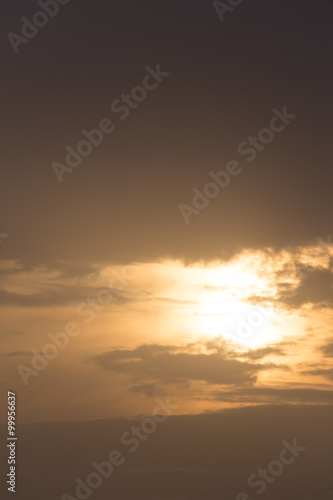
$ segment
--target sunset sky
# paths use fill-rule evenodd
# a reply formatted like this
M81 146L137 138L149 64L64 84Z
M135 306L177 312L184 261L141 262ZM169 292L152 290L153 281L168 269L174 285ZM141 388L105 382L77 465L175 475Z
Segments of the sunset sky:
M333 3L329 0L168 1L50 1L52 17L21 43L6 34L30 35L22 26L42 8L36 1L2 1L1 10L3 72L2 79L2 146L0 247L1 369L1 422L2 470L7 471L7 390L17 393L17 500L79 500L76 478L86 479L93 461L102 462L113 449L124 451L125 463L84 498L107 500L255 500L330 500L333 496L331 473L333 434L333 246L331 148L332 70L330 62ZM280 458L281 449L294 440L306 449L259 491L247 479ZM132 426L163 412L168 400L173 405L167 419L142 441L137 452L125 450L121 436ZM4 472L0 497L10 498Z

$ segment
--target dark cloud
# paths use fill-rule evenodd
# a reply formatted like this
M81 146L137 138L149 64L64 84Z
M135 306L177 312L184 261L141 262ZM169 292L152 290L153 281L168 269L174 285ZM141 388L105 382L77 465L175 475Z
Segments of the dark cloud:
M74 262L60 262L58 261L50 262L48 266L26 266L21 262L17 261L14 266L9 262L3 261L3 266L1 270L4 280L7 276L10 280L21 284L28 280L27 291L30 287L39 291L32 293L19 293L6 290L6 284L0 291L0 302L4 305L28 307L49 307L56 306L77 305L81 302L100 295L99 302L102 305L106 305L108 300L115 304L122 304L130 301L125 292L121 292L118 288L113 288L111 284L116 281L116 274L110 281L110 285L100 286L93 285L89 286L74 283L84 283L89 279L91 283L95 283L100 277L101 266L93 264L81 264Z
M34 273L43 270L46 272L57 273L58 278L68 279L82 277L87 277L99 274L100 268L101 267L93 264L78 263L74 261L72 262L66 262L52 261L48 263L47 267L39 267L37 268L31 265L25 265L24 261L20 260L13 262L4 260L6 261L0 261L2 265L0 269L0 274L4 276L9 275L9 276L18 275L22 273Z
M333 391L298 387L299 388L283 388L261 387L247 387L249 388L235 389L231 392L223 391L219 391L211 394L210 396L219 401L228 402L254 404L278 404L278 405L287 403L300 404L304 403L321 404L333 404ZM203 395L202 399L206 399Z
M69 262L54 262L50 264L50 268L55 270L59 270L59 277L66 279L82 277L86 278L90 276L99 274L100 267L96 265L92 264Z
M222 355L229 358L245 359L249 359L255 361L262 359L268 356L277 356L281 357L286 356L286 350L296 343L293 341L286 341L275 344L265 347L254 349L249 349L245 351L240 351L236 350L233 343L220 338L216 338L208 341L204 345L208 351L213 351Z
M180 348L154 345L144 345L132 350L117 350L109 351L92 358L101 368L120 373L127 373L137 380L150 379L202 380L210 383L223 384L252 384L256 381L258 373L264 369L275 367L275 365L260 365L227 358L220 354L196 354L185 352L175 352Z
M320 351L325 355L323 356L329 357L333 357L333 342L331 342L324 346L322 346L320 347Z
M333 381L333 368L329 369L319 368L318 369L308 370L304 370L303 373L307 375L320 376L329 380Z
M314 306L329 307L333 306L333 273L328 269L312 269L312 272L304 276L300 283L296 288L289 284L281 284L277 286L280 291L278 301L282 302L292 308L298 308L305 304L313 304Z
M108 291L110 304L122 304L130 301L124 294L115 289L103 287L94 287L54 284L45 284L40 287L41 291L37 293L29 294L23 294L11 292L4 290L0 290L0 301L2 305L7 305L17 307L26 307L31 308L38 307L48 307L59 306L78 305L92 297L96 297L101 292L101 301L107 301L105 291Z
M285 354L283 350L281 348L277 347L272 347L268 346L270 347L266 347L253 350L247 352L244 356L245 357L252 360L258 360L270 355L279 356L284 356Z

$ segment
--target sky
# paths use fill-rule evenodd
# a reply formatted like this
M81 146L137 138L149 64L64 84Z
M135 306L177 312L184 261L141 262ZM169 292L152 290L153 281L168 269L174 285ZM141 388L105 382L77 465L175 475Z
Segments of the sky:
M331 464L333 397L333 244L331 174L332 0L129 1L3 0L0 9L2 40L2 146L0 243L1 375L1 494L11 499L6 476L9 470L7 390L16 395L15 498L19 499L211 500L215 499L324 500L332 498Z

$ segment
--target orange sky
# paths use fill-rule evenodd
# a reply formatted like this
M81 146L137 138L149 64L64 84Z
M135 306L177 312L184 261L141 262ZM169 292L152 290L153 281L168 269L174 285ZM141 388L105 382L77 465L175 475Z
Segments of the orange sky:
M187 265L175 260L131 264L125 267L113 266L96 267L83 275L64 276L63 270L43 267L26 270L16 261L3 261L2 294L5 302L2 311L7 334L2 338L4 383L22 388L22 400L30 403L22 406L21 419L29 421L35 418L36 410L41 420L105 418L149 412L153 394L175 394L184 414L238 405L276 402L312 403L317 396L322 404L330 401L329 392L332 388L331 337L332 314L329 307L331 286L324 281L331 268L332 245L318 242L312 246L274 253L269 250L258 252L245 252L226 262L220 261ZM40 369L35 370L32 349L51 356ZM76 336L59 337L62 348L54 346L58 332L65 332L68 324L75 322ZM69 401L65 409L61 406L65 393ZM256 391L265 389L261 396Z

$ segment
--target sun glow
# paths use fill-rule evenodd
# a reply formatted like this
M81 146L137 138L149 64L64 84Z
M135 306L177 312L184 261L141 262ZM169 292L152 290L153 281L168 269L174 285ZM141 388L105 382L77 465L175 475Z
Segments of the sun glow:
M296 292L302 278L295 264L300 261L309 262L314 253L312 248L291 253L287 251L275 252L269 249L264 252L246 251L229 261L199 262L188 266L179 260L165 260L142 263L132 263L127 269L128 275L134 277L122 293L131 305L123 316L121 303L118 308L113 304L112 314L122 318L122 334L118 340L121 345L125 331L129 342L136 344L139 331L143 342L149 342L152 337L163 344L193 343L218 338L232 343L237 349L260 348L280 342L287 338L303 335L306 322L283 301ZM104 269L96 286L104 286L111 281L115 269L110 265ZM318 264L327 264L319 254ZM136 326L133 335L131 328L134 318Z
M262 273L263 263L259 255L241 255L237 260L228 263L216 262L186 266L180 261L165 261L147 264L134 264L131 273L135 276L136 286L140 295L144 289L144 298L140 298L141 306L163 318L164 329L168 327L168 337L175 331L177 336L192 341L197 339L221 337L241 346L260 347L278 340L281 336L275 323L278 313L274 311L272 305L276 290L275 286L269 281L270 272ZM159 321L157 315L154 320Z
M271 307L265 307L254 305L238 298L233 290L226 289L222 292L211 290L204 293L200 301L195 317L199 320L200 328L206 336L211 337L221 336L235 343L242 345L251 347L264 345L278 339L278 332L274 331L273 322L275 314ZM241 279L236 282L241 283Z

